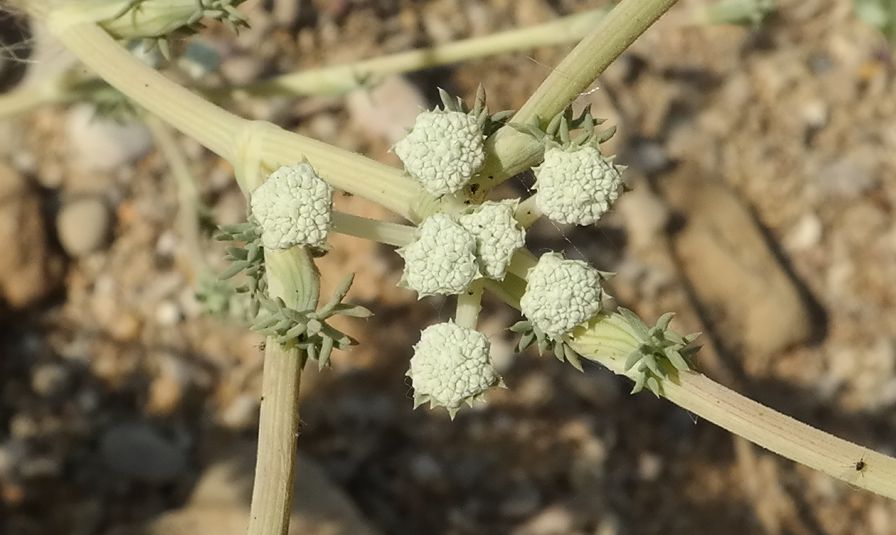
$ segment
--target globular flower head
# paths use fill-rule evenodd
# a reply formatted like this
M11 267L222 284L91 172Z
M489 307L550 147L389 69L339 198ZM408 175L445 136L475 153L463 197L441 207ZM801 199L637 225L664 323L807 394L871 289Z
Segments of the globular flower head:
M281 167L271 174L266 181L252 192L250 203L252 214L262 229L262 242L265 248L284 249L297 245L320 247L324 245L331 222L332 198L332 188L318 176L309 163L302 163L295 165Z
M468 183L483 165L485 158L482 123L476 116L460 111L437 109L420 113L417 117L411 132L394 146L394 152L402 161L407 172L420 183L427 192L435 196L455 193Z
M475 253L476 249L476 238L447 214L438 213L429 217L420 225L418 239L397 251L406 262L401 283L418 292L420 297L431 295L455 295L464 291L479 274Z
M527 286L520 303L522 312L532 325L553 339L560 339L575 327L587 321L600 311L603 292L601 286L603 278L601 272L582 261L565 259L555 253L547 253L541 256L536 266L530 269L527 275Z
M422 331L420 340L414 347L414 354L410 361L410 368L407 374L411 379L415 393L415 407L427 402L432 406L443 406L447 408L452 418L463 403L471 404L489 388L502 383L492 364L489 353L490 344L486 336L474 330L450 322L431 325Z
M595 145L562 147L554 145L546 148L543 164L535 168L536 182L536 206L551 220L565 224L589 225L598 221L619 195L622 184L622 167L614 165L610 159L604 157Z
M488 201L480 205L472 212L459 217L459 224L476 238L476 252L479 263L480 270L484 276L502 281L514 252L525 244L525 230L519 225L514 217L514 212L517 200L500 202Z

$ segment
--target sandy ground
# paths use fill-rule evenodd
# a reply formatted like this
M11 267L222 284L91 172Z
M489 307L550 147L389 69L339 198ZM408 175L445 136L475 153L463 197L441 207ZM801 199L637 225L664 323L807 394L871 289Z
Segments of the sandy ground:
M721 382L804 421L891 455L896 453L896 220L894 64L886 41L852 17L850 1L783 0L777 13L758 28L693 26L687 11L703 2L681 2L577 100L620 127L611 143L634 188L596 228L579 229L540 224L529 235L532 250L554 247L618 273L608 292L649 320L672 309L679 330L705 332L699 368ZM205 315L194 293L205 265L222 269L222 249L204 233L198 255L179 221L178 185L146 129L99 118L82 105L45 107L0 125L0 232L7 250L0 263L0 534L242 532L260 385L261 339L233 320ZM321 264L326 292L349 271L359 272L350 297L377 312L367 323L343 323L362 345L335 358L333 369L305 376L300 445L309 474L296 518L304 533L360 533L362 528L389 534L765 534L886 535L896 531L896 505L760 450L650 394L628 396L628 383L591 364L583 374L548 357L514 354L505 330L517 315L496 302L487 302L481 328L495 337L496 359L509 388L451 422L444 411L413 410L405 369L420 327L451 316L453 304L396 288L401 260L388 248L338 236ZM543 21L598 5L574 0L310 1L295 12L293 2L246 3L252 28L235 37L218 27L190 40L220 54L221 66L200 78L203 84L241 83L296 69L357 59ZM437 85L469 98L482 82L494 109L518 108L569 48L528 51L417 73L344 97L250 99L229 106L245 116L264 119L392 164L399 163L388 150L420 105L433 105ZM203 222L232 223L243 218L244 205L230 168L190 140L181 140L204 205ZM358 198L339 197L341 209L372 217L390 216ZM525 190L524 178L510 182L504 193ZM173 75L187 79L190 65L179 64Z

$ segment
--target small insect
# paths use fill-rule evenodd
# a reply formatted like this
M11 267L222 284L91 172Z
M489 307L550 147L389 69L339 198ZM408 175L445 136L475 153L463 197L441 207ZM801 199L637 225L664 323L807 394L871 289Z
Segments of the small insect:
M266 340L262 340L257 346L260 351L265 351L266 347Z
M865 474L868 469L868 464L863 454L863 456L856 461L849 464L847 469L840 475L840 478L849 483L854 485L859 478L864 478Z

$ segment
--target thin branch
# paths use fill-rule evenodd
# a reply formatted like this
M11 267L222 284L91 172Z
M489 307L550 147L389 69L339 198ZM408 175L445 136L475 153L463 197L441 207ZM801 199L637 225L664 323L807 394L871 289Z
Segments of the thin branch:
M664 13L678 0L621 0L551 73L511 120L514 124L524 124L536 117L544 121L561 112L595 81L600 74ZM505 180L538 164L542 155L543 145L524 133L506 125L487 141L487 158L476 182L487 191Z
M564 17L542 24L492 34L379 57L344 65L337 65L287 74L229 89L233 93L246 93L258 96L282 94L303 95L339 95L358 88L374 84L387 75L431 68L513 51L578 41L606 14L607 10L602 8Z

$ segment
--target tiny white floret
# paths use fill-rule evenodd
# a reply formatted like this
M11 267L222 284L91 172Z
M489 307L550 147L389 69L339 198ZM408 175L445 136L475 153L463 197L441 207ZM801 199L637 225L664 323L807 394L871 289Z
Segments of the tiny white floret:
M415 394L415 406L428 402L432 406L445 406L452 417L464 402L471 404L489 388L502 383L495 370L489 354L490 344L486 336L475 330L450 322L431 325L422 331L420 340L414 347L414 354L410 361L410 368L407 374L411 379Z
M604 157L596 147L590 146L567 148L552 146L545 151L544 162L535 169L536 181L536 205L545 216L556 222L568 224L590 225L598 221L603 214L607 212L614 201L618 198L622 184L621 167L614 165L610 159Z
M522 312L534 326L553 339L558 339L599 312L603 293L601 286L603 278L600 272L583 261L565 259L555 253L547 253L541 256L536 266L530 269L527 275L527 286L520 302Z
M405 261L402 283L419 293L420 297L431 295L455 295L462 292L480 275L475 257L476 243L475 237L447 214L436 213L425 220L420 226L418 238L410 244L396 251Z
M517 200L498 202L486 201L469 214L465 214L459 217L459 223L469 232L475 236L477 247L476 251L481 273L486 277L498 280L503 280L508 266L515 251L525 244L525 230L519 225L514 217Z
M424 189L433 195L451 194L461 189L478 171L484 163L485 157L482 127L476 118L464 112L435 110L420 112L411 131L395 145L394 152L401 159L408 174L420 182Z
M301 163L290 166L282 166L271 174L266 181L252 192L250 202L252 214L262 228L262 242L265 247L273 249L285 249L296 245L323 246L331 223L332 197L332 188L318 176L309 163Z

